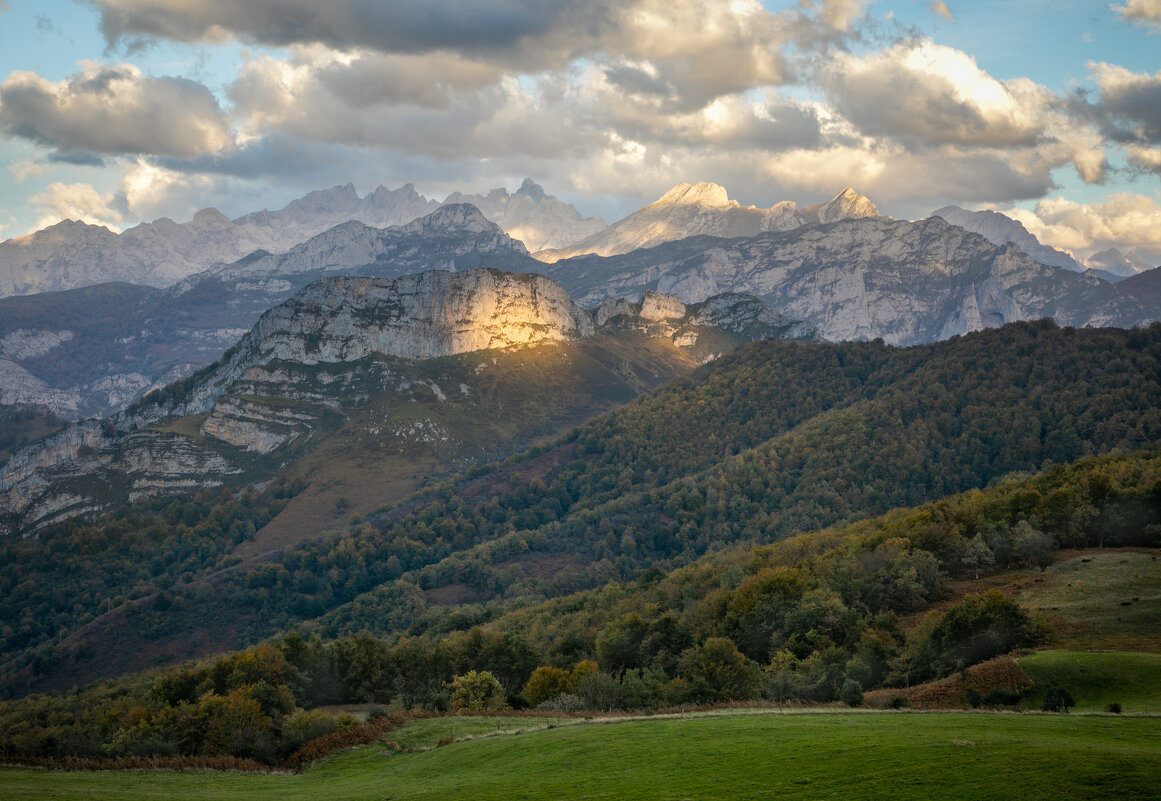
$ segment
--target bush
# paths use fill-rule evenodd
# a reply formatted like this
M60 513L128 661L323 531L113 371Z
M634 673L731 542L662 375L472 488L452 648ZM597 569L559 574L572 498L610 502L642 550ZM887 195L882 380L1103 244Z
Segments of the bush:
M862 705L864 697L862 685L858 682L852 679L846 679L843 683L840 692L840 700L848 706L855 707Z
M983 699L984 704L990 706L1015 706L1021 701L1022 697L1020 691L1010 688L998 687L988 692Z
M1052 687L1046 692L1042 706L1042 711L1051 712L1062 712L1067 713L1069 708L1075 706L1075 701L1067 690L1061 687Z
M471 670L466 674L454 677L451 683L451 694L450 709L455 710L468 710L477 711L506 708L508 706L506 696L502 686L491 672Z
M1122 705L1118 702L1112 702L1106 706L1106 712L1116 714L1120 714L1122 711Z

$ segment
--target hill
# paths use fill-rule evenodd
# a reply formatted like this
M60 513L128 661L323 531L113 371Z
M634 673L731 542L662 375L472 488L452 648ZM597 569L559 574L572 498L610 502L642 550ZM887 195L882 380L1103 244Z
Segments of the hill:
M1027 614L1047 579L1059 589L1083 579L1093 561L1147 552L1090 550L1054 563L1053 548L1076 541L1156 545L1161 526L1161 456L1153 452L1093 459L844 527L807 534L767 546L723 548L673 572L647 571L636 579L537 604L515 596L502 603L426 611L402 635L379 641L365 630L328 642L293 631L266 645L181 668L108 682L59 697L32 697L0 706L0 751L25 756L229 755L277 763L301 743L308 726L321 735L341 725L323 705L373 702L441 709L454 702L447 689L454 678L486 670L505 701L560 712L584 710L647 710L686 704L752 701L861 704L864 688L897 688L875 694L876 704L893 706L933 694L917 683L936 678L959 691L944 704L1006 706L1042 696L1048 687L1064 685L1089 704L1098 691L1129 706L1155 692L1147 677L1156 657L1125 654L1108 670L1108 658L1048 654L1026 661L1038 684L978 664L1012 650L1058 637L1066 647L1080 618L1053 606L1055 630ZM167 594L165 607L120 609L153 638L188 601ZM258 595L271 590L278 571L260 568L249 586ZM1094 572L1091 598L1114 604L1124 588L1103 589ZM1158 639L1157 616L1145 614L1137 630ZM1136 568L1156 575L1156 549L1152 561ZM248 734L238 739L230 733L244 720ZM1161 595L1139 600L1155 609ZM40 668L55 669L42 653ZM107 713L114 700L123 712Z
M759 544L985 486L1003 475L1068 462L1088 452L1156 446L1161 437L1157 397L1161 329L1076 331L1041 323L1010 326L930 346L897 350L874 342L839 345L768 342L748 344L618 411L587 423L557 442L434 487L403 504L353 521L347 531L201 579L194 573L166 591L174 603L161 618L150 610L159 585L121 586L128 603L70 636L36 681L53 686L142 666L150 654L189 655L234 647L295 622L319 618L319 631L335 634L368 628L383 633L406 630L437 607L547 598L634 577L654 566L667 570L733 543ZM1087 523L1061 543L1091 545ZM43 532L44 548L68 534ZM27 664L32 648L21 650L14 665ZM103 660L77 659L86 649ZM349 511L333 518L341 531ZM462 619L479 622L482 608Z

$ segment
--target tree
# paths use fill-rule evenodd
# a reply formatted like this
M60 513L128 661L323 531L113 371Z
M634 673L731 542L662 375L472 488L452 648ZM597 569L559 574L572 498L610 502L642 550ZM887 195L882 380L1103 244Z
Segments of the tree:
M843 683L840 692L840 700L848 706L853 707L857 707L862 705L864 697L862 685L858 681L848 678Z
M709 638L702 645L689 649L683 654L681 662L682 674L699 696L703 696L697 700L720 701L743 700L752 698L757 694L758 672L754 665L740 652L732 641L726 638Z
M523 689L524 698L531 707L535 707L569 689L572 682L572 676L568 671L550 666L541 666L534 670Z
M990 568L995 562L994 554L980 534L977 535L968 541L961 555L961 561L966 568L974 572L974 577L978 580L980 570Z
M1075 702L1070 693L1065 688L1059 687L1051 687L1046 692L1042 706L1042 711L1051 712L1062 712L1067 713L1070 707L1075 706Z
M452 678L450 709L455 710L471 710L476 711L507 708L507 701L502 686L490 671L473 671Z
M1055 540L1050 536L1036 529L1025 520L1021 520L1012 530L1014 536L1013 549L1016 558L1029 567L1037 566L1043 572L1051 565L1056 547Z

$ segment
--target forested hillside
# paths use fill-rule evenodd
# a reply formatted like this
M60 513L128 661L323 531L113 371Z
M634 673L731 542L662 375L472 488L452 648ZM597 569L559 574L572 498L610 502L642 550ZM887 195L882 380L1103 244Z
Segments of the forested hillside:
M1135 331L1062 329L1042 321L988 331L934 345L899 350L875 342L832 345L774 342L751 344L616 412L591 420L557 443L432 488L411 501L353 522L349 530L208 576L179 582L162 567L154 580L126 582L111 589L132 600L50 649L22 651L7 674L10 692L67 686L142 663L115 661L117 652L163 661L240 646L307 620L324 635L370 630L382 635L407 629L434 607L501 600L531 602L635 577L652 566L667 570L734 543L762 544L976 488L1016 471L1032 471L1110 449L1135 450L1161 442L1161 326ZM40 540L50 550L63 532ZM32 580L51 583L51 572Z
M1157 546L1161 540L1161 454L1098 457L884 516L767 545L730 547L667 574L653 567L630 583L609 585L544 603L428 610L403 634L380 640L365 631L329 642L295 631L246 651L180 669L95 686L66 696L29 698L0 707L0 753L10 757L235 756L276 763L316 736L336 743L355 741L356 721L315 707L362 702L428 709L537 706L550 711L637 709L742 700L862 703L864 689L905 686L953 674L1016 648L1050 641L1055 633L1002 593L951 597L949 582L993 571L1043 571L1059 546L1112 545ZM1019 701L1022 689L994 679L986 694L969 686L961 705L1009 705ZM942 604L918 625L903 626L900 619ZM472 626L473 617L494 619Z

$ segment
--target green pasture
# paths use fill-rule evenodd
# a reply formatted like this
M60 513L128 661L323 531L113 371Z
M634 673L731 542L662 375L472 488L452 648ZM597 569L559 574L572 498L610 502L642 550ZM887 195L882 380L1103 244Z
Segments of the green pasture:
M1037 685L1025 703L1039 709L1045 692L1051 687L1061 687L1067 690L1076 703L1073 712L1103 712L1109 704L1119 703L1123 714L1161 714L1161 654L1113 652L1047 651L1020 658L1019 665Z
M555 725L549 720L534 731L483 736L489 718L473 718L461 731L475 737L428 750L400 754L378 743L335 756L299 776L161 772L68 773L14 768L0 769L0 799L276 799L282 801L301 799L458 799L514 801L521 799L825 799L956 800L1018 798L1024 801L1161 798L1161 721L1152 718L978 713L840 713L721 715ZM424 743L438 733L425 721L387 736Z

